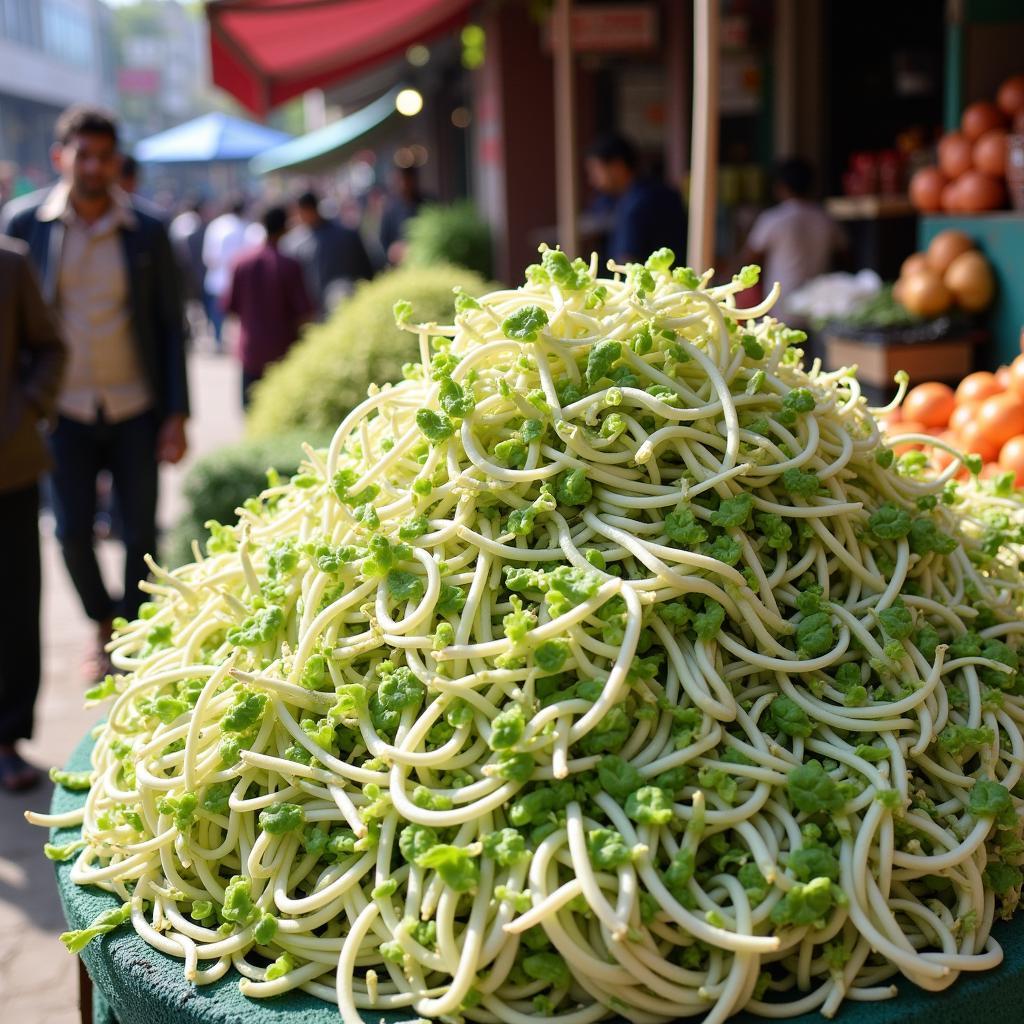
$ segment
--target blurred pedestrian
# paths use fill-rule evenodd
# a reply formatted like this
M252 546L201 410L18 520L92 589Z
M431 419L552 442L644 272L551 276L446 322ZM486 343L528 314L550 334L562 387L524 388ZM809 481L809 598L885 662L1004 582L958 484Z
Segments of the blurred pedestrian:
M371 278L373 270L359 231L322 215L319 197L312 191L300 195L296 202L296 213L298 224L285 235L281 243L281 250L299 261L303 267L308 293L317 308L317 315L322 318L342 298L351 293L357 280Z
M178 266L186 302L202 303L205 272L202 253L206 225L203 215L205 204L202 196L194 195L185 200L180 211L173 219L167 229L173 252Z
M782 296L772 315L785 314L785 300L802 285L829 270L836 254L845 248L846 240L841 229L820 203L812 198L814 173L809 162L801 158L789 158L776 165L773 172L773 192L778 204L761 213L754 222L738 260L739 265L754 263L763 267L762 280L767 288L778 281Z
M591 147L586 158L586 170L591 186L614 202L608 239L608 254L616 263L641 262L660 247L670 247L680 258L685 253L687 229L685 213L679 193L661 181L640 174L636 150L630 141L618 135L611 135L600 140Z
M287 212L283 206L270 206L261 218L266 238L261 246L242 255L235 264L224 309L239 318L239 354L242 366L242 404L247 409L252 385L262 377L268 365L282 358L296 339L303 324L313 318L316 307L307 292L302 265L295 259L280 251L280 243L287 226Z
M122 155L119 176L119 184L122 190L130 195L134 195L138 190L140 173L138 161L130 154Z
M246 247L246 235L247 223L243 218L246 206L244 198L236 197L227 202L224 212L212 220L207 226L203 240L202 258L205 269L204 284L204 300L206 313L214 333L215 349L220 352L223 342L224 301L230 284L233 262Z
M16 202L6 232L26 242L43 283L43 294L60 319L69 351L68 371L58 401L58 421L50 442L55 464L53 478L57 531L66 564L85 611L96 624L96 647L86 664L87 675L101 677L110 663L103 650L116 615L135 618L142 597L137 584L148 575L144 555L155 550L158 462L178 462L186 451L185 424L188 402L180 294L169 241L161 223L135 207L116 183L119 167L117 126L108 114L95 108L75 105L58 118L52 159L61 179L41 199L37 194ZM124 585L120 598L111 597L102 579L92 544L97 474L106 468L112 475L125 550Z
M391 177L390 188L382 213L380 228L380 240L381 248L390 264L398 264L404 255L406 222L415 215L428 198L420 191L418 167L410 166L395 169Z
M131 154L124 154L121 158L120 170L118 180L121 189L130 196L133 207L166 224L168 210L144 197L139 191L142 175L140 164Z
M0 681L0 787L10 792L28 788L38 781L38 773L20 757L16 744L31 736L40 675L40 594L41 584L38 521L39 500L38 481L50 463L41 429L53 417L66 353L55 322L44 301L23 244L0 237L0 523L5 545L5 569L10 583L0 590Z

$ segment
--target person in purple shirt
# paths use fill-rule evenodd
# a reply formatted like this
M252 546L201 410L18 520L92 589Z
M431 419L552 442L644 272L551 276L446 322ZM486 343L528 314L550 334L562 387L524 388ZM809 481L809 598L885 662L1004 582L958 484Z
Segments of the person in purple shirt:
M679 192L657 179L645 177L639 173L637 153L631 142L623 137L612 135L599 140L588 151L586 162L587 177L592 187L604 197L609 197L613 204L606 254L618 263L641 262L657 249L668 246L681 260L686 250L687 222Z
M235 315L239 322L239 355L242 366L242 407L248 407L252 385L262 377L268 365L281 359L298 336L302 325L314 317L316 308L307 291L302 264L279 250L279 243L287 227L287 212L283 206L271 206L264 213L261 221L267 235L262 245L241 255L235 263L225 305L225 311Z

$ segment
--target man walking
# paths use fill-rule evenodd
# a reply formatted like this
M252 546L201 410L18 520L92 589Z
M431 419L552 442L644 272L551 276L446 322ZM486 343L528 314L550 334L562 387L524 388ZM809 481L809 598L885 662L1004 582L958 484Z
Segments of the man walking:
M207 225L202 241L202 260L205 267L204 288L204 303L208 320L213 330L215 350L221 352L223 344L223 326L225 307L225 299L229 285L234 261L246 246L247 223L243 218L246 205L243 198L237 197L228 201L223 212Z
M168 235L178 268L186 310L186 322L189 333L194 339L204 332L196 329L196 323L206 326L209 322L206 312L204 285L205 270L202 254L206 223L203 215L205 204L201 196L195 195L185 201L181 210L171 221L168 227Z
M57 533L68 570L87 614L97 625L97 646L85 669L89 676L102 676L109 664L103 651L115 616L135 617L142 598L137 585L148 574L143 556L155 550L158 462L178 462L186 452L185 425L188 401L178 274L165 230L159 221L136 208L116 184L119 167L117 127L108 115L94 108L79 106L68 109L58 120L52 158L61 180L46 193L26 197L9 210L6 232L26 242L43 283L43 292L62 324L69 352L68 372L58 402L58 421L50 443L56 467L53 476ZM106 468L111 473L126 552L123 595L115 600L104 586L92 544L97 474Z
M287 226L287 212L282 206L272 206L265 211L262 222L266 235L263 245L241 256L235 265L225 309L239 318L239 353L242 365L242 403L247 409L252 385L261 378L267 365L282 358L297 337L301 326L313 317L315 308L306 291L302 267L298 261L279 251L279 244Z
M34 705L40 678L40 562L38 524L38 480L50 463L40 428L53 414L66 354L55 324L43 300L23 245L0 237L0 525L5 541L5 566L10 584L0 589L0 687L0 788L11 792L28 788L38 780L38 773L19 756L15 743L32 735Z
M356 281L371 278L373 270L363 242L357 230L323 216L318 195L307 191L296 200L296 210L299 223L284 237L281 247L283 251L297 259L303 266L309 295L317 306L317 315L323 318L339 300L351 292Z
M679 193L662 181L640 174L638 155L632 142L620 136L606 136L593 145L587 154L585 167L590 184L600 193L611 206L610 233L607 244L609 256L618 263L642 261L658 248L668 247L678 254L685 252L687 233L686 217Z

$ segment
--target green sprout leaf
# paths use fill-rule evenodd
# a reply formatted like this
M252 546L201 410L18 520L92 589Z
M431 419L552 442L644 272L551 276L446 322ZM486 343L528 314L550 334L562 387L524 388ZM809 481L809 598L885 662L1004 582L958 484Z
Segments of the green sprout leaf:
M539 332L550 323L547 313L537 305L526 305L504 319L501 326L502 332L507 338L524 341L536 341Z

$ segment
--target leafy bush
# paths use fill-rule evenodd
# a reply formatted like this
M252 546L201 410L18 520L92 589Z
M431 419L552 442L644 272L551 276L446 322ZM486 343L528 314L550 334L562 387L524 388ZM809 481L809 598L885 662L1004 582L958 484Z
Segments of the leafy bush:
M233 523L236 519L235 509L267 487L267 470L273 468L285 479L295 473L304 456L301 445L305 440L315 447L323 447L329 444L331 433L311 433L303 431L260 440L248 440L225 446L202 457L191 467L185 478L183 492L188 506L180 520L163 540L163 559L168 564L176 566L192 560L191 540L205 541L208 532L203 524L212 519L224 523Z
M250 437L267 437L296 429L333 431L347 413L366 396L368 385L400 380L403 363L419 359L417 336L395 326L393 307L397 300L411 301L415 321L451 323L453 316L453 287L460 286L472 294L482 294L489 286L480 276L459 267L441 266L394 269L359 287L351 298L339 305L326 323L309 328L283 361L270 368L264 378L255 386L247 423Z
M485 276L491 275L491 237L488 225L481 219L472 203L467 200L448 205L432 204L424 206L406 225L407 248L403 266L429 267L441 262L448 262L474 270Z

